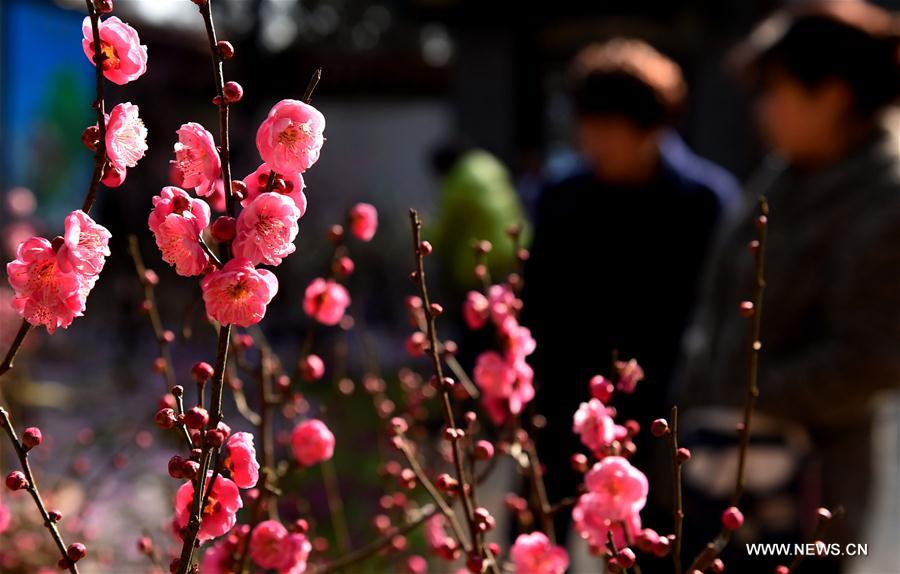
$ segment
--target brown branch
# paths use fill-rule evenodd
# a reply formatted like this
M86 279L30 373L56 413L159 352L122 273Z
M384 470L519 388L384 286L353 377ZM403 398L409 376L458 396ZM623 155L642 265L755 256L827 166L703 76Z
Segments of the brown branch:
M51 518L44 504L28 461L27 452L18 437L10 420L8 412L0 406L0 421L10 440L18 457L23 472L27 481L27 489L40 513L45 526L49 532L63 559L68 565L68 569L71 574L78 574L78 569L75 563L68 560L67 555L67 547L55 523Z
M409 213L412 230L412 235L416 266L415 278L417 282L425 316L429 343L428 353L432 362L433 371L441 391L441 403L446 426L452 431L451 441L454 466L460 488L460 493L474 551L479 556L485 556L485 550L478 535L479 530L475 521L473 503L471 499L471 485L467 484L463 463L462 451L459 443L460 439L453 411L449 390L443 383L444 378L435 321L436 317L432 309L427 288L424 261L425 254L421 248L421 221L415 209L410 209ZM489 566L493 572L499 574L499 570L493 556L488 556Z
M765 269L764 265L767 231L768 204L764 196L759 196L758 216L756 220L757 238L751 245L755 263L754 273L755 277L752 313L750 328L749 363L746 395L744 408L743 421L739 430L740 440L738 467L735 479L735 486L730 501L732 506L738 506L743 493L747 452L749 446L752 415L759 392L758 387L758 365L759 355L762 348L761 337L761 321L763 297L765 286ZM731 536L731 531L723 527L715 539L709 543L694 560L688 571L699 570L704 572L727 545Z
M672 556L675 574L681 574L683 567L681 556L683 523L684 514L683 509L682 470L682 461L677 453L679 448L677 435L678 423L678 406L673 406L671 410L671 418L669 430L667 437L671 452L673 473L673 505L674 538L672 542Z
M539 513L543 530L547 535L552 543L556 544L556 539L553 521L553 509L549 502L543 478L543 472L536 448L530 437L523 446L528 457L530 467L529 472L532 482L532 488L537 499Z
M81 210L89 214L95 202L107 157L105 140L106 134L106 120L105 113L103 63L106 58L102 50L102 43L99 31L100 16L92 0L86 0L86 4L91 23L93 38L93 44L96 84L96 98L92 105L96 111L97 121L99 132L99 141L95 152L94 165L90 186L85 198Z
M327 459L320 464L326 492L326 499L332 521L333 528L339 551L343 554L345 554L351 551L351 537L346 517L343 500L340 491L340 487L336 471L334 466L333 459Z
M31 329L31 325L27 320L23 320L17 333L0 367L0 376L4 375L7 372L13 367L15 358L27 335Z
M344 569L365 559L388 547L396 536L404 535L413 530L439 511L438 506L428 505L419 510L419 516L399 527L394 527L379 538L353 552L326 564L312 571L312 574L329 574Z

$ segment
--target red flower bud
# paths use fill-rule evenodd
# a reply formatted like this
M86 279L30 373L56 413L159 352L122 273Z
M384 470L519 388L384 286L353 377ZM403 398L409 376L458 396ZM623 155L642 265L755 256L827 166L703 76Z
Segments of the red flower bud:
M169 460L167 469L169 474L172 478L179 479L184 478L184 472L183 467L185 460L181 456L175 455Z
M667 422L664 418L660 418L653 421L651 425L651 434L656 437L661 437L665 435L669 432L669 427Z
M430 255L433 251L432 245L427 241L422 241L419 246L419 253L424 256Z
M614 391L614 387L613 383L601 375L596 375L590 379L590 383L589 384L591 396L599 400L605 404L608 404L612 397Z
M577 472L587 472L589 464L587 458L584 454L580 453L576 453L571 456L570 460L570 464L573 470Z
M332 269L335 274L341 277L347 277L351 275L355 268L355 264L351 258L345 256L337 259L332 265Z
M19 471L12 471L6 476L5 483L7 488L12 491L22 490L28 488L28 482L23 472Z
M683 463L689 461L692 456L690 450L686 448L682 447L677 450L677 457L679 461Z
M243 89L241 85L234 81L228 81L224 86L224 94L226 103L231 104L239 102L243 96Z
M209 419L208 411L201 407L193 407L185 413L184 420L187 427L193 429L201 429L208 423Z
M737 507L733 506L726 509L721 516L722 525L728 530L735 530L741 527L744 521L743 515Z
M481 460L490 460L494 455L494 447L492 443L486 440L480 440L474 445L473 453L476 459Z
M49 510L48 513L51 522L56 523L62 520L62 514L60 511L56 510Z
M177 422L176 412L171 408L163 408L158 411L155 416L155 424L160 428L165 430L173 428Z
M126 174L125 170L121 170L107 163L104 168L103 175L101 181L104 185L110 188L120 187L126 178Z
M71 562L75 563L84 558L87 554L87 550L84 544L80 543L74 543L69 545L66 552L68 558Z
M212 239L218 243L223 243L232 240L236 234L236 222L235 218L227 216L220 216L215 220L210 228Z
M231 59L234 55L235 51L233 45L227 41L221 40L217 42L216 48L219 54L222 59L225 60Z
M23 430L22 443L26 450L29 450L41 444L42 442L42 433L40 429L36 427L30 427Z
M82 134L82 142L90 151L96 151L99 144L100 131L96 125L86 127Z
M300 360L298 367L300 371L301 377L308 382L312 382L320 380L324 374L325 368L323 360L317 355L313 354L310 354Z
M197 362L192 368L191 372L195 381L200 382L205 382L213 376L214 370L210 364L205 362Z

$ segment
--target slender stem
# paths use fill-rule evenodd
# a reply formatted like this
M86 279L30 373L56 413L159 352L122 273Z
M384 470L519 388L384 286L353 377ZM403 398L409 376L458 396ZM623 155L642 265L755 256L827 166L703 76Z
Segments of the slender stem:
M103 61L107 58L102 50L102 43L99 31L100 16L95 7L93 0L86 0L86 4L91 23L92 32L96 83L96 98L93 103L96 113L99 132L99 141L95 153L94 166L90 186L82 206L82 211L89 213L95 203L100 182L103 176L104 165L107 159L105 138L106 134L106 125L104 93Z
M410 449L405 437L400 437L401 439L399 447L411 469L414 473L418 481L425 489L448 521L456 539L467 553L472 550L457 519L456 514L425 473L415 455Z
M738 464L735 480L735 486L731 498L731 505L738 506L743 493L747 452L749 445L752 416L758 394L758 359L762 348L761 337L761 323L763 296L765 285L765 269L764 265L767 234L768 204L764 196L759 196L758 216L756 220L757 238L751 245L755 261L755 277L752 316L750 328L749 363L743 421L739 430L740 442ZM731 531L723 527L715 539L707 544L694 560L689 569L691 572L695 570L705 571L727 545L731 537Z
M379 538L351 553L347 554L312 571L312 574L329 574L349 567L368 558L383 549L389 546L394 538L399 535L404 535L416 528L432 516L439 512L439 508L433 505L429 505L422 508L418 516L399 527L394 527Z
M809 539L811 543L815 543L822 541L831 523L843 515L844 511L843 507L838 507L830 517L817 516L817 521L813 533ZM789 567L789 572L794 572L801 565L808 556L804 554L798 554L791 563Z
M610 550L610 552L614 558L619 559L619 554L615 542L612 527L608 531L608 543ZM619 564L623 574L628 574L628 568L625 568L623 565Z
M678 423L678 406L673 406L671 410L669 433L667 437L671 451L673 474L673 496L674 506L673 510L674 532L674 538L672 542L672 556L675 574L681 574L683 566L681 557L683 521L684 516L683 509L682 482L682 462L678 455L679 444L677 435Z
M337 474L332 459L328 459L320 464L326 491L326 496L335 536L339 550L343 555L351 551L351 537L346 517L344 505L340 490Z
M78 574L77 565L67 559L67 547L55 523L51 518L44 504L28 461L27 452L18 437L10 420L8 412L0 406L0 421L10 440L18 457L23 472L28 484L27 489L40 513L45 526L49 532L62 557L68 565L68 569L71 574Z
M15 358L19 350L31 328L31 324L27 320L23 320L17 333L0 367L0 377L7 372L13 367Z
M550 540L555 544L556 539L553 521L553 513L552 508L549 502L543 478L543 472L536 448L533 442L529 438L524 446L530 465L529 473L532 481L532 487L537 498L542 527Z
M479 536L479 530L475 521L473 504L471 498L471 486L467 483L463 463L463 458L458 434L449 391L443 383L443 372L434 314L431 308L427 287L424 263L424 252L420 249L422 224L416 209L411 209L409 213L412 230L412 235L416 266L416 278L425 316L429 343L428 353L431 359L434 375L440 383L442 408L446 426L453 431L452 446L453 462L460 487L460 493L474 551L479 556L484 556L484 549ZM496 561L490 558L489 567L493 572L499 573Z

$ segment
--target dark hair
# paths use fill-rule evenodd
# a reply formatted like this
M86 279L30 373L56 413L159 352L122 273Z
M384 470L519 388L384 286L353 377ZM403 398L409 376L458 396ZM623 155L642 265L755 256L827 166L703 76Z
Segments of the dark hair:
M860 0L834 0L814 2L779 12L761 24L735 54L739 65L753 79L760 81L773 70L782 71L811 89L831 80L847 82L853 92L855 111L864 118L872 117L900 97L900 39L896 20L889 12Z
M579 116L600 115L622 115L644 128L655 128L672 123L681 109L686 95L686 87L679 66L643 41L632 39L615 39L603 44L592 44L582 49L574 59L570 72L572 95L576 112Z

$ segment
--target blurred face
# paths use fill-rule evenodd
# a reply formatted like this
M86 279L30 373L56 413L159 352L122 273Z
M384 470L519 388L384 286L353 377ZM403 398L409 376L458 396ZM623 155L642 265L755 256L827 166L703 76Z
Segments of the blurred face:
M605 182L621 184L641 184L655 177L657 167L659 130L643 128L624 116L584 116L578 119L578 140L581 151L598 178Z
M763 135L771 146L794 163L803 164L815 164L827 161L840 150L850 131L848 122L851 97L846 86L839 81L829 81L812 89L782 72L771 72L763 85L757 104L758 119Z

